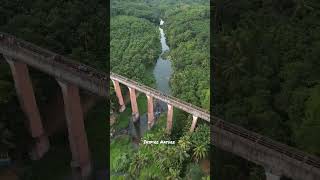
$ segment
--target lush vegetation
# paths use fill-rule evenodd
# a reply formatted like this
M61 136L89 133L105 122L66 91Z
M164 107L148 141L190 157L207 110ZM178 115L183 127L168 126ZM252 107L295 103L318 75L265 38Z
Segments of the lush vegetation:
M158 23L159 21L159 16L160 10L155 6L151 6L151 4L150 4L152 1L149 2L141 0L121 0L123 1L116 0L112 0L111 3L111 16L124 15L129 16L133 16L139 18L145 19L153 23Z
M111 18L111 50L110 48L111 54L110 59L111 71L125 76L130 78L134 80L140 81L146 84L152 84L153 78L147 76L147 69L154 65L158 56L160 52L159 36L159 32L156 26L149 21L145 19L138 18L133 16L125 16L119 15Z
M112 141L111 146L112 152L111 164L112 179L116 179L122 177L127 177L131 179L160 179L164 178L169 179L178 179L182 177L195 177L196 180L206 176L204 172L200 168L198 164L192 164L192 162L198 162L208 156L208 147L210 142L209 127L203 124L197 127L196 131L190 134L187 130L179 139L172 139L169 135L165 133L166 120L166 116L160 116L156 125L151 131L148 131L141 140L138 150L132 152L132 146L130 149L130 141L122 136L117 138ZM143 140L175 140L177 144L173 145L160 144L158 145L143 144ZM194 171L198 172L194 174L189 176L189 174ZM185 169L189 170L184 174ZM187 168L188 163L190 167Z
M168 57L172 62L174 72L171 81L171 86L173 95L191 103L209 110L210 106L210 65L209 58L210 54L209 49L209 20L210 16L208 3L207 5L181 5L181 7L166 11L165 16L166 23L164 29L166 33L170 50Z
M154 78L150 72L161 52L158 25L161 17L165 22L164 31L170 50L165 56L172 61L173 73L170 83L173 95L198 106L209 109L210 88L209 77L209 8L208 1L178 1L164 0L158 1L154 0L116 1L111 2L111 70L141 82L152 87ZM111 179L208 179L209 172L202 166L207 160L209 152L209 143L210 131L208 125L200 121L194 133L189 133L192 118L185 113L176 109L174 111L173 130L170 135L165 132L166 122L166 113L162 114L157 121L155 126L142 137L138 147L132 139L121 133L128 129L128 121L130 121L130 103L126 110L119 114L113 128L116 135L111 141ZM167 145L163 144L153 145L143 144L143 140L170 140L175 141L176 145ZM138 97L139 111L141 115L146 112L146 100L143 94ZM112 106L116 110L117 99L113 93L111 101ZM122 92L126 93L126 89L122 88Z
M50 0L46 1L40 0L31 1L9 0L2 0L0 8L0 31L15 35L20 38L40 46L84 63L104 71L109 70L109 64L106 60L108 56L107 37L107 24L105 20L107 16L106 4L100 0L85 0L63 1ZM21 178L30 179L61 179L66 177L70 172L70 156L67 141L67 137L65 134L51 138L51 149L45 158L37 162L32 162L28 161L27 151L32 141L29 132L25 125L25 116L18 101L12 78L12 74L8 65L0 55L0 146L1 149L8 148L11 157L21 164L22 168ZM88 138L90 146L96 146L92 152L94 159L106 159L105 154L101 155L101 151L106 151L105 143L98 136L105 138L106 132L105 116L99 107L106 108L105 102L94 108L96 117L90 116L92 118L90 122L95 122L100 125L87 123ZM50 103L49 99L54 96L60 89L55 80L42 73L30 68L30 72L37 101L41 113L46 106ZM97 161L96 168L106 167L106 162ZM102 134L94 134L90 128L94 128L96 133L99 132ZM41 114L43 119L46 119L45 114Z
M214 38L213 42L215 67L214 72L214 100L215 113L227 120L280 141L316 155L320 155L319 133L320 127L320 101L319 97L320 69L319 53L320 49L319 23L320 5L319 1L311 0L252 1L248 0L228 1L216 0L214 4ZM252 179L259 179L263 178L263 172L256 167L238 159L227 157L229 155L217 152L220 156L220 164L215 167L215 174L217 179Z
M48 1L38 0L34 1L4 0L1 3L0 14L5 16L1 16L0 26L0 30L7 32L25 40L29 41L58 53L69 56L82 62L86 63L106 71L109 68L106 62L107 56L108 58L106 43L107 45L106 23L105 19L107 15L106 7L103 1L97 0L93 2L89 0L61 1L50 0Z

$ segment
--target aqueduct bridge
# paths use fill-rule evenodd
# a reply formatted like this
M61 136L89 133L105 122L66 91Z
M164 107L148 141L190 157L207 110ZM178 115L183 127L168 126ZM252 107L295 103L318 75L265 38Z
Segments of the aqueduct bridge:
M284 176L299 180L320 180L320 158L308 154L245 129L222 120L214 116L210 116L210 113L200 108L173 97L164 94L156 90L119 75L112 73L110 75L100 72L95 69L69 59L47 50L4 33L0 33L0 52L9 64L11 69L18 97L23 110L28 120L30 132L35 141L34 147L30 154L33 159L39 159L48 151L50 144L47 136L43 128L39 111L37 106L31 81L28 70L28 66L35 68L45 73L54 77L58 82L61 88L63 94L66 117L67 121L70 146L72 157L71 166L73 170L73 177L76 179L89 179L92 170L90 156L80 103L79 88L89 91L103 97L109 98L109 83L111 78L120 106L120 111L125 110L120 85L121 84L129 88L133 119L135 119L139 116L139 112L136 101L136 91L143 93L148 97L148 123L150 127L153 125L153 98L158 99L168 104L167 121L167 132L170 133L172 126L172 116L174 108L178 108L192 115L193 119L190 131L194 131L198 118L207 121L211 124L211 140L212 144L219 148L230 152L264 167L266 172L266 176L267 180L274 180L279 179Z

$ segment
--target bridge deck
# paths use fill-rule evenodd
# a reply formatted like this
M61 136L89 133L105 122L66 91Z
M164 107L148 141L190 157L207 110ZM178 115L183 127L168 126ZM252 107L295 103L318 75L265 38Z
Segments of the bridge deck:
M164 102L172 105L177 108L184 110L184 111L194 115L209 122L210 122L210 113L203 109L186 102L176 98L172 96L167 95L155 89L149 87L137 82L114 73L110 73L110 78L119 82L129 87L131 87L139 91L151 96Z

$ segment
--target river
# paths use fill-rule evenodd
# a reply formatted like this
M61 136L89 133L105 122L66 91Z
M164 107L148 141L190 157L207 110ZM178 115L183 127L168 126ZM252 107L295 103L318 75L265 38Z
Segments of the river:
M160 36L161 36L160 40L162 51L158 59L154 69L153 74L156 80L156 88L166 94L171 94L171 90L169 84L170 77L172 73L171 61L167 59L163 59L163 57L162 57L165 52L170 50L166 42L166 40L164 32L162 28L160 26L159 28L160 32Z
M160 21L159 28L160 34L161 52L158 58L155 66L153 72L156 82L156 89L166 94L171 94L171 89L169 83L172 72L172 70L171 61L162 57L164 53L170 50L169 46L167 45L166 40L165 34L162 27L163 27L164 22L161 18ZM129 131L135 141L138 142L143 135L147 130L148 129L147 118L147 114L145 111L144 113L140 115L140 120L135 123L131 120L129 124ZM158 101L154 99L155 115L155 117L159 117L160 113L166 111L167 108L165 103Z

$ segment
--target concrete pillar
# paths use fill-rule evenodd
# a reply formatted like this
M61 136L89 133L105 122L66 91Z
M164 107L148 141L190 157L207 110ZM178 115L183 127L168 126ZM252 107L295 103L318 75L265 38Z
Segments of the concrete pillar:
M40 159L49 149L50 146L48 138L44 131L40 115L35 98L31 80L29 76L28 68L26 64L19 62L15 61L8 57L5 57L10 66L15 84L16 89L19 101L24 112L28 120L27 122L29 130L31 131L31 136L35 139L35 143L30 154L30 159L35 160Z
M139 118L139 114L138 107L136 99L136 96L135 89L134 89L130 87L128 87L129 89L131 103L132 111L133 121L136 122Z
M173 106L171 104L167 104L168 109L167 114L167 126L166 131L169 135L171 133L172 127L173 112Z
M280 180L281 176L281 175L276 174L272 172L271 172L269 168L265 168L265 170L266 180Z
M72 155L72 160L71 164L73 176L73 179L78 179L82 180L87 179L90 177L92 169L91 165L90 154L86 134L83 117L83 112L81 106L79 91L78 87L74 85L58 81L60 86L62 90L64 102L65 112L67 121L69 142Z
M194 131L197 121L198 117L194 116L193 115L193 119L191 127L189 131L191 132L195 132Z
M148 95L147 94L148 108L148 129L151 129L153 127L154 123L154 112L153 101L153 97Z
M120 86L118 81L114 80L112 80L113 84L115 89L116 95L117 96L120 107L119 112L123 112L125 109L126 108L125 105L122 94Z

